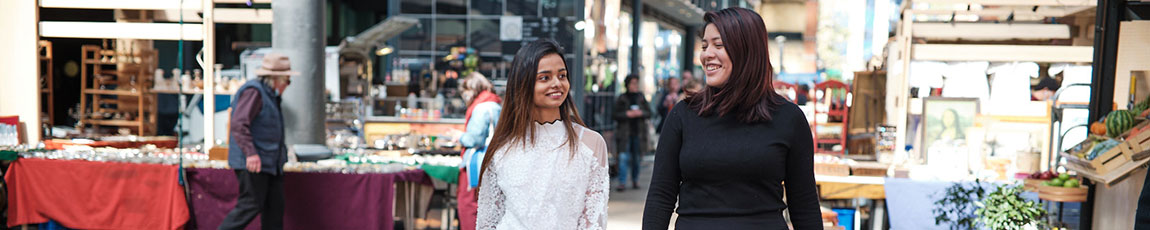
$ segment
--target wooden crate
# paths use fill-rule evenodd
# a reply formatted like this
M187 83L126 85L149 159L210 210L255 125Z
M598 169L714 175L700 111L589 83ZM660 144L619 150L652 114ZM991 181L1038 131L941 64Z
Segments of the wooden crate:
M850 176L850 166L843 164L833 164L819 163L815 163L814 168L815 174L819 175L834 176Z
M871 162L861 162L851 167L851 174L855 176L866 176L885 177L887 174L887 170L889 167L889 165L879 163Z
M1128 143L1124 142L1100 155L1091 161L1084 158L1080 158L1071 154L1062 153L1063 157L1066 158L1068 163L1077 165L1087 169L1092 170L1096 173L1100 174L1104 174L1113 170L1127 163L1132 161L1131 156L1135 154L1135 153Z
M1150 157L1150 131L1145 131L1135 135L1126 137L1126 142L1133 151L1135 153L1130 156L1133 161L1136 161ZM1135 127L1135 129L1140 128L1144 126L1150 125L1150 122L1144 122L1139 125Z
M1039 185L1038 187L1039 199L1060 202L1084 202L1087 200L1088 192L1088 187L1082 186L1074 188L1069 188L1050 186Z

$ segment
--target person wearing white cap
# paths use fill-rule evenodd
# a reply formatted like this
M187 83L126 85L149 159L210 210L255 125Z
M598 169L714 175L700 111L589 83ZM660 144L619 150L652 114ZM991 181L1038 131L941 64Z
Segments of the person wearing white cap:
M243 229L258 215L262 214L261 222L262 229L283 229L284 196L283 191L283 166L287 159L287 150L284 140L284 126L280 103L280 96L291 83L290 77L299 73L291 71L289 57L274 53L268 53L264 57L261 68L256 71L258 78L250 80L238 89L234 98L230 124L228 159L230 167L236 170L240 194L235 207L224 220L218 229Z

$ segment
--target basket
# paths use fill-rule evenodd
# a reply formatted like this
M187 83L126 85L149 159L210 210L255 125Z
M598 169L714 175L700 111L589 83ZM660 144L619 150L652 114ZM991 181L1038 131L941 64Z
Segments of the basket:
M1088 192L1088 187L1082 186L1071 188L1038 185L1038 193L1039 199L1043 200L1059 202L1084 202L1087 200Z
M876 163L861 162L855 165L851 166L850 165L851 175L858 176L864 176L885 177L887 174L888 165Z
M1037 191L1039 186L1041 186L1041 183L1045 181L1046 180L1034 179L1025 179L1024 182L1024 190L1029 191Z
M843 164L836 164L818 163L814 163L814 170L815 174L819 175L834 176L849 176L851 171L850 166Z

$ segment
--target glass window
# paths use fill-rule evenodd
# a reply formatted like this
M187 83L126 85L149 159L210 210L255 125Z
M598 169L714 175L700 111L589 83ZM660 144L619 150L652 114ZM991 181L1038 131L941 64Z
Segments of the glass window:
M453 47L466 46L466 20L458 19L436 19L435 40L437 48L433 51L442 52L450 51L449 49Z
M457 14L462 15L467 13L467 0L436 0L436 14ZM423 0L429 2L431 0Z
M432 14L432 8L431 1L427 0L401 0L400 5L400 9L401 13L408 14Z
M502 43L500 39L500 21L497 19L491 20L479 19L471 20L469 31L471 42L470 47L474 48L480 52L502 52Z
M398 47L402 50L432 50L432 46L431 42L432 34L431 27L432 23L432 19L420 19L420 23L412 27L400 34Z
M575 16L575 1L555 0L540 0L540 4L542 9L542 15L549 17L566 17Z
M502 15L503 11L503 0L471 0L471 10L470 14L477 15Z
M506 9L507 7L507 15L528 16L537 16L538 14L539 0L507 0Z

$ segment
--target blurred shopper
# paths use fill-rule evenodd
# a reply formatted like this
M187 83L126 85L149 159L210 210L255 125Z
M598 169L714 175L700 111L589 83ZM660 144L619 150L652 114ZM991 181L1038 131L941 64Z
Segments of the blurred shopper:
M256 70L257 78L247 82L236 91L230 123L229 150L229 166L235 170L238 178L240 195L234 208L224 219L218 229L243 229L258 215L262 214L261 225L263 229L283 229L284 196L283 191L283 166L287 159L287 148L284 141L284 126L281 108L281 95L291 82L290 77L299 74L291 71L289 57L275 53L265 55L260 69Z
M630 176L630 183L634 189L639 189L638 180L639 164L646 149L648 126L648 120L651 116L649 103L639 89L639 75L631 74L625 78L625 86L627 91L616 99L614 110L614 117L617 122L615 137L618 155L619 177L619 183L616 188L617 191L624 191L628 183L628 176Z
M473 188L478 187L478 167L485 154L486 147L490 140L500 114L502 100L494 93L492 83L485 77L477 72L473 72L463 80L460 86L461 97L468 105L465 117L465 132L460 139L461 145L466 149L463 154L464 162L460 170L457 199L461 230L475 230L478 203L476 194Z
M1042 77L1039 81L1039 83L1031 87L1032 94L1032 101L1042 101L1051 99L1054 95L1056 91L1060 89L1060 85L1057 80L1049 77Z
M481 167L477 229L498 229L502 230L535 229L561 230L566 229L605 229L609 188L606 144L600 134L585 127L569 95L571 89L567 63L559 44L548 38L527 44L517 52L510 69L504 107Z
M756 12L742 8L728 8L719 11L706 13L700 60L705 70L705 87L673 108L668 117L656 151L655 165L643 219L643 229L667 230L673 212L678 213L675 229L789 229L782 212L788 210L793 230L823 229L813 170L813 144L808 123L802 111L773 90L774 77L769 60L767 32L762 19Z
M680 78L672 77L667 79L667 84L665 88L666 93L657 98L661 103L658 104L657 109L658 114L661 118L656 126L656 132L660 133L667 114L674 105L676 103L681 99L682 90Z

